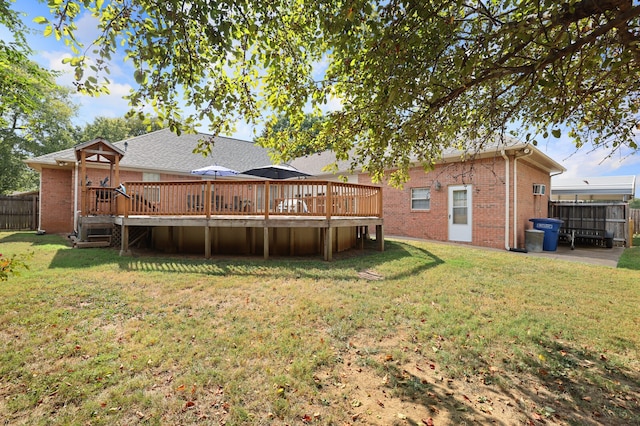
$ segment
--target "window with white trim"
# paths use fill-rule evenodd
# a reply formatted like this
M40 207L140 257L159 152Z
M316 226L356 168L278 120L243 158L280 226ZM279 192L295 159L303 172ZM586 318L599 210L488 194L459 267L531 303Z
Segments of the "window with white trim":
M152 203L159 203L161 198L160 193L160 187L145 184L143 190L143 196L146 201ZM157 182L161 181L159 173L151 173L143 172L143 182Z
M430 188L411 188L411 210L430 210Z

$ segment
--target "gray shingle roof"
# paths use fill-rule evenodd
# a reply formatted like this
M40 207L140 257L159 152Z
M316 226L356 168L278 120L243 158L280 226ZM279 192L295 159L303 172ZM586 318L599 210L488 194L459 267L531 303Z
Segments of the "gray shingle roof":
M125 150L125 141L116 142L112 144L126 153L120 163L120 168L145 170L157 172L188 173L192 170L209 165L216 164L240 171L271 164L267 149L258 146L251 142L227 137L215 137L211 154L206 157L192 152L200 140L213 137L204 133L176 135L168 129L163 129L126 140L127 146ZM75 161L74 147L30 159L27 163L44 164L56 164L56 160Z

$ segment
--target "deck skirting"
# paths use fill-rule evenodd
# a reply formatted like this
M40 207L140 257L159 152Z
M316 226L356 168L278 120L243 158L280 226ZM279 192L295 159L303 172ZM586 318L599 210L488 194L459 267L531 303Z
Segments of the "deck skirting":
M113 223L121 228L121 255L130 253L129 227L151 227L155 245L161 246L170 251L185 252L202 252L207 259L214 254L256 254L262 251L264 259L268 259L272 253L294 255L316 253L321 254L325 260L331 261L334 252L354 248L374 229L379 250L384 250L383 222L382 218L376 217L304 216L273 216L266 218L262 215L198 216L120 216L112 216Z

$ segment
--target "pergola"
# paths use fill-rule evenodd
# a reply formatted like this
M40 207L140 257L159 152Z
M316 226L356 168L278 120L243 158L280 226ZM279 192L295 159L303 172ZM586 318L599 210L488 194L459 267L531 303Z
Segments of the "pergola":
M109 165L109 182L119 182L119 166L121 158L124 156L124 152L102 138L98 138L91 141L76 146L75 150L76 158L80 163L80 176L83 177L87 175L87 163ZM86 213L84 209L86 205L87 193L87 184L86 179L81 178L81 196L80 205L82 214Z

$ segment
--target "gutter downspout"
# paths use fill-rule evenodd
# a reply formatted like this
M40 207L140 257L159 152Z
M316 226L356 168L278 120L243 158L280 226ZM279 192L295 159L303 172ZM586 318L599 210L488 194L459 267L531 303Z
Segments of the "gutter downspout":
M39 186L38 207L38 226L37 233L39 234L44 233L42 229L42 174L43 176L42 168L40 168L39 177Z
M518 184L517 175L517 163L520 158L531 156L533 152L527 145L522 151L524 154L520 156L514 155L514 162L513 166L514 170L514 200L513 227L514 231L513 236L513 247L517 247L517 207L518 195L517 188Z
M74 173L75 175L74 184L74 231L77 235L78 229L78 161L76 161L75 164L75 168Z
M510 181L509 158L505 152L504 143L501 148L501 155L505 162L505 238L505 249L510 251L509 242L509 209L510 205L509 201L510 191Z

